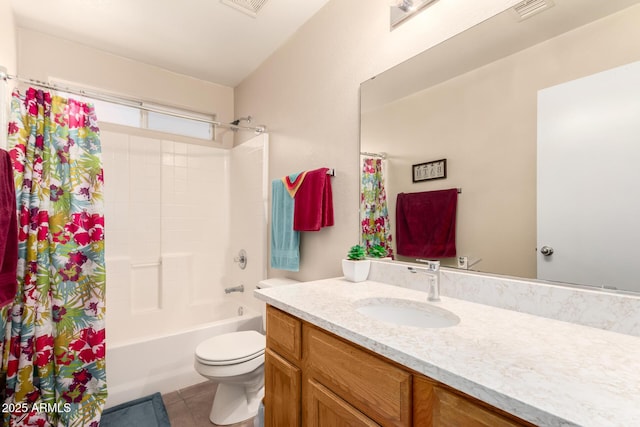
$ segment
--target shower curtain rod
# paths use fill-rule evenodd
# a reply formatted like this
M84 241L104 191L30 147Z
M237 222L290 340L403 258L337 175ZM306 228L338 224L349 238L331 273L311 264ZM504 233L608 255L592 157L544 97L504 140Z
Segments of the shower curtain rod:
M180 113L167 109L156 107L146 104L148 101L140 99L130 98L82 89L63 86L9 74L4 71L4 67L0 66L0 80L15 80L19 82L48 89L70 93L76 95L89 97L97 100L109 102L125 106L137 108L141 110L169 115L175 117L197 121L210 124L219 127L228 128L234 131L239 130L248 130L253 131L259 134L266 132L266 126L260 125L255 127L247 126L242 126L229 123L223 123L215 120L207 119L193 115Z
M380 153L364 152L360 152L360 155L384 159L388 158L386 153Z

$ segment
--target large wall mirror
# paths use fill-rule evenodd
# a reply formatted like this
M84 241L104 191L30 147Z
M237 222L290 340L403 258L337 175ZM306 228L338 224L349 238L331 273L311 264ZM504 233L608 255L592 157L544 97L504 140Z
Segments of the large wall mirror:
M551 7L523 20L512 8L361 84L361 154L382 155L389 219L393 237L397 194L459 188L456 219L456 257L441 259L443 265L457 267L459 257L464 257L470 270L527 278L535 278L640 293L640 197L637 188L640 180L640 0L555 0ZM442 159L447 160L447 178L414 181L411 166ZM416 261L396 254L396 260Z

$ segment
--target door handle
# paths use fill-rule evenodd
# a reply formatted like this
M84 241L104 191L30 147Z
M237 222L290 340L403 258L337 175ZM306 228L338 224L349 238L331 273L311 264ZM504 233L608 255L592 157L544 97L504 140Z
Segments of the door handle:
M550 256L554 253L554 249L552 247L544 245L540 250L541 254L544 256Z

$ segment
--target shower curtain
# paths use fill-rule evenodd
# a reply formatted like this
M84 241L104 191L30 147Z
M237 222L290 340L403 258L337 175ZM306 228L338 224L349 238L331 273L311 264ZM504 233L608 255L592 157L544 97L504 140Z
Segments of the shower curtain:
M388 215L386 194L384 180L383 163L383 159L364 158L361 179L361 201L360 205L361 211L361 237L363 244L367 249L375 245L379 245L387 249L387 255L393 257L391 228Z
M18 291L13 303L1 309L0 340L1 369L6 375L5 401L2 407L4 425L71 426L98 427L103 406L106 399L104 303L105 299L104 220L102 210L102 194L103 180L99 132L92 105L53 95L30 87L23 98L15 91L12 97L8 131L8 143L14 171L19 227Z

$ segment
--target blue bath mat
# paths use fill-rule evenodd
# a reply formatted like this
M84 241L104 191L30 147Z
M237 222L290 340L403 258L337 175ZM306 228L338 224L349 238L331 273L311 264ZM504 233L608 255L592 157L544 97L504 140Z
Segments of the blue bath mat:
M171 425L160 392L155 394L141 398L112 407L105 410L102 415L100 425L102 427L170 427Z

